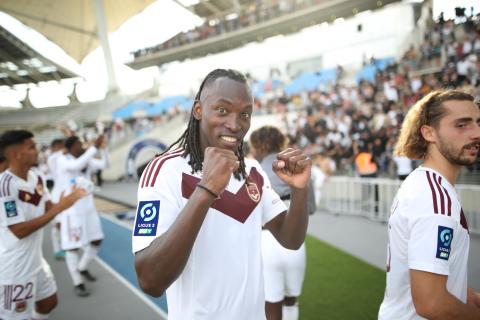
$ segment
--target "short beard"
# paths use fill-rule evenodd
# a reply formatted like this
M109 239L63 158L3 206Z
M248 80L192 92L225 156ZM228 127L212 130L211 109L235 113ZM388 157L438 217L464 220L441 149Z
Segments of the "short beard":
M455 152L457 151L450 145L446 143L440 142L439 146L439 150L442 155L451 163L455 165L464 166L470 166L476 163L477 162L477 158L476 156L473 160L468 158L463 156L462 154L465 148L465 146L462 147L459 152Z

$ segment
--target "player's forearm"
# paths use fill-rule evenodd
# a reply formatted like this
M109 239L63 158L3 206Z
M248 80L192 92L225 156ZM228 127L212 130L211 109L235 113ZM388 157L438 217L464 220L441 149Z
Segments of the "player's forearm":
M88 163L93 157L98 150L95 146L90 146L79 158L72 160L68 161L65 166L67 170L80 170L87 166Z
M106 168L108 163L107 162L107 158L104 150L102 150L101 153L101 159L94 159L96 158L91 159L89 165L91 169L96 170L102 170Z
M135 264L138 280L143 291L150 295L158 297L176 280L183 270L187 262L194 243L213 199L208 193L201 189L197 188L192 195L186 205L168 231L154 241L150 246L136 254L135 259Z
M414 303L417 313L421 316L429 319L450 320L460 319L469 320L480 319L480 308L469 304L465 304L447 291L434 297L430 296L425 300L429 299L431 303L425 303L423 307Z
M52 220L53 220L58 213L61 212L61 208L57 205L52 205L48 211L44 214L36 218L24 222L9 226L9 228L16 237L20 239L24 238L30 235L46 225Z
M308 187L301 189L292 189L290 206L282 225L279 234L279 242L286 248L294 250L299 249L305 240L305 237L308 224L308 214L307 210L308 196Z

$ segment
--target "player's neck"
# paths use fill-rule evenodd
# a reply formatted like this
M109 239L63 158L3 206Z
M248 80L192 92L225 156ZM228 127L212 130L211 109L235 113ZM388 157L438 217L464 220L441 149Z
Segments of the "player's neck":
M449 161L442 155L436 152L434 153L427 153L423 165L425 167L430 168L438 172L447 179L452 186L455 185L456 181L462 167L458 165L453 164Z
M28 178L28 172L30 169L30 167L26 167L18 163L14 163L9 166L9 171L16 176L26 181Z

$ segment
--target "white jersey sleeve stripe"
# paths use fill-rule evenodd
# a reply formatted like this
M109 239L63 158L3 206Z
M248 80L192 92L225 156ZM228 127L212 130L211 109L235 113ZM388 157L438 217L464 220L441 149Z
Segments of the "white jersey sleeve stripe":
M448 216L451 216L452 203L451 198L449 194L447 189L441 184L442 180L442 178L443 177L439 176L439 182L447 198L448 214Z
M4 185L4 196L10 196L10 183L12 179L12 176L11 175L7 175L9 176L5 178Z
M437 214L438 214L437 200L435 188L433 186L432 180L430 176L430 172L428 171L426 171L427 179L431 190L433 203L434 213Z
M2 197L6 196L5 193L4 185L5 183L6 177L7 179L6 175L1 175L0 178L0 197Z
M143 187L149 186L148 185L150 181L151 176L156 166L157 162L158 162L164 157L160 156L151 161L151 165L146 175L146 181L142 184L142 188Z
M152 187L155 185L156 179L159 173L161 168L166 161L173 158L180 156L183 152L183 151L181 152L173 153L167 157L163 158L157 165L154 171L155 172L153 176L152 180L150 184L150 187ZM147 182L147 187L148 185L148 180Z
M0 176L0 197L2 197L6 196L5 187L5 183L8 177L7 174L5 174Z
M141 187L143 188L145 184L146 176L147 176L150 169L152 165L152 163L154 160L153 158L148 164L146 168L145 168L143 173L142 176Z
M7 195L10 196L11 196L10 191L10 184L13 177L10 175L7 183L7 188L6 192L7 190Z
M148 186L151 177L153 172L155 171L156 166L159 161L173 154L183 152L183 149L179 149L181 150L170 151L164 154L158 156L150 161L149 165L147 167L144 171L144 176L142 180L141 186L142 188Z
M436 174L437 173L433 173L433 179L435 183L437 189L439 193L440 203L440 212L443 216L445 214L445 210L444 195L440 186L439 181L438 183L438 178Z
M146 177L142 183L141 187L144 188L144 187L153 186L159 171L159 170L163 164L164 161L173 158L182 154L184 150L177 150L173 152L169 152L160 156L159 156L153 160L152 159L151 165L147 172L146 173L145 177ZM153 174L153 179L151 180L152 176Z

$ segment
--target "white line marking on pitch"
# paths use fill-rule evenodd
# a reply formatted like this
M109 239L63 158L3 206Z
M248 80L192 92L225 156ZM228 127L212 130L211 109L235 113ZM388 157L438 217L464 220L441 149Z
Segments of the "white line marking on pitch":
M99 257L96 255L95 260L97 262L104 268L109 272L129 289L137 296L154 311L161 316L163 320L167 320L168 317L166 312L158 306L147 297L139 290L120 274L114 269ZM130 230L128 225L120 221L115 221L115 219L111 217L101 214L102 216L110 221Z

